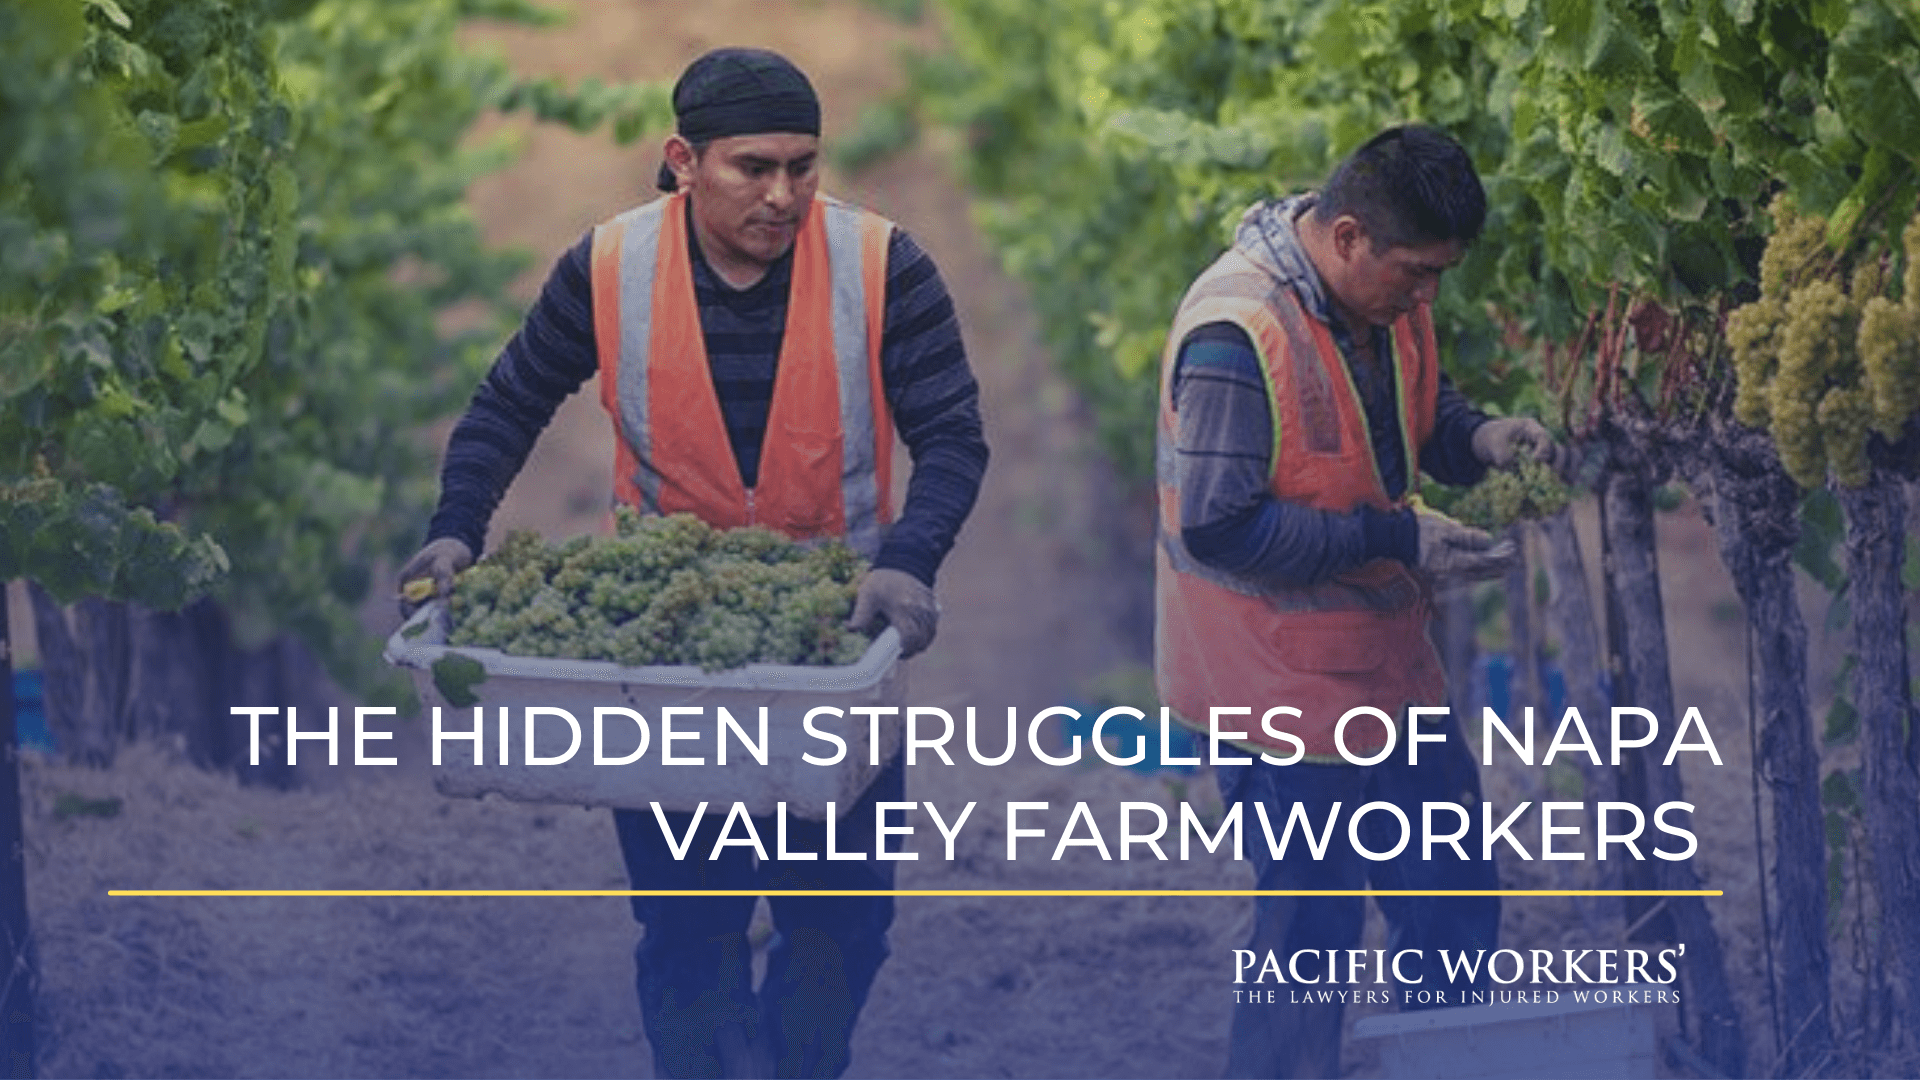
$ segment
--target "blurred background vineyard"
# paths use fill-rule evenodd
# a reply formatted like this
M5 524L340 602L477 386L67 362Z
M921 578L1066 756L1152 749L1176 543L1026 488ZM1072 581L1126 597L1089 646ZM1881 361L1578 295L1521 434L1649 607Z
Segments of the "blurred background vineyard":
M1445 598L1441 631L1459 707L1634 704L1671 717L1705 696L1735 780L1644 761L1548 775L1567 798L1693 799L1713 831L1698 865L1582 869L1570 882L1508 865L1511 880L1649 888L1724 887L1741 902L1510 915L1515 941L1557 925L1697 943L1671 1068L1732 1075L1913 1075L1920 1067L1920 825L1910 632L1920 578L1911 513L1920 460L1920 277L1906 232L1920 191L1920 12L1903 0L1206 0L1022 0L693 5L590 0L549 10L506 0L21 0L0 17L0 552L12 620L41 679L56 752L27 773L28 884L7 923L46 896L42 982L61 988L55 936L116 910L60 907L34 878L123 818L52 810L60 791L106 799L123 749L159 745L267 788L356 783L245 765L228 703L405 702L376 655L391 616L389 568L422 538L443 433L556 254L594 222L643 197L669 119L664 82L703 48L731 42L781 47L816 75L826 102L832 189L896 217L934 253L955 293L986 402L995 476L941 581L950 612L914 686L927 703L1054 703L1124 683L1148 661L1153 385L1170 313L1251 201L1313 186L1346 151L1386 124L1417 119L1447 128L1475 155L1491 197L1488 232L1444 284L1437 312L1448 371L1490 410L1538 415L1580 450L1582 494L1569 511L1519 529L1531 562L1506 582ZM564 536L593 529L605 505L605 424L587 393L565 406L494 523ZM72 1016L90 991L66 989L42 1006L59 1069L98 1072L97 1032ZM1192 1041L1088 1073L1212 1072ZM927 1074L986 1070L991 1047L919 1066ZM188 1071L259 1072L268 1064L238 1057ZM305 1071L393 1071L371 1056ZM1490 779L1538 799L1538 777ZM172 1069L151 1056L121 1063L132 1073Z

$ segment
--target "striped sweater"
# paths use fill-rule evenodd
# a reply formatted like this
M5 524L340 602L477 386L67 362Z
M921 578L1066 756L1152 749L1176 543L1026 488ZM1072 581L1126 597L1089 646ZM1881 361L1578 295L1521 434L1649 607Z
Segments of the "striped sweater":
M906 571L930 586L976 498L988 458L978 407L978 390L966 358L952 301L931 259L904 230L894 229L888 250L881 377L897 433L914 461L904 505L873 565ZM598 357L593 329L590 232L558 261L521 328L507 344L450 436L441 478L441 498L429 527L429 540L450 535L480 552L492 513L558 405L597 373ZM792 274L791 252L773 265L760 281L743 290L730 287L707 264L689 229L695 292L716 392L741 477L749 488L756 483Z

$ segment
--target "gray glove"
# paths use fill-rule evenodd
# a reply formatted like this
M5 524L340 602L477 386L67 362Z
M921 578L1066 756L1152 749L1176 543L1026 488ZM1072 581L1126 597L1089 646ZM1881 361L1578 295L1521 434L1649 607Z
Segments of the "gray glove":
M939 611L933 590L908 573L893 569L880 568L869 571L858 588L854 609L846 625L851 629L872 635L888 624L895 627L900 635L902 658L910 657L924 650L935 637Z
M429 599L446 597L451 591L455 574L473 564L473 552L463 541L450 537L442 537L431 541L409 560L399 573L400 590L398 598L403 617L409 616Z
M1485 531L1467 526L1441 513L1423 508L1416 511L1419 534L1419 568L1436 579L1454 581L1482 580L1501 576L1512 566L1519 553L1518 547L1511 539L1497 540Z
M1533 418L1497 418L1487 421L1475 430L1471 439L1471 447L1477 459L1494 468L1511 468L1523 452L1548 464L1564 477L1570 465L1571 453L1558 445L1543 424Z

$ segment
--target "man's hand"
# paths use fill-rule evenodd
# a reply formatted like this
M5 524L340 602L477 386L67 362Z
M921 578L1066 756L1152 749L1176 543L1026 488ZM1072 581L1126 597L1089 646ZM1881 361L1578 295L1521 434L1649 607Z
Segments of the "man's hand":
M1523 452L1551 466L1557 474L1564 476L1571 463L1571 453L1558 445L1543 424L1533 418L1496 418L1488 421L1475 430L1471 440L1471 447L1478 460L1492 468L1512 468Z
M1419 535L1419 568L1436 579L1451 581L1473 581L1501 576L1512 566L1520 551L1512 540L1497 540L1485 531L1467 526L1435 511L1420 508L1417 512Z
M935 636L939 613L933 590L908 573L900 570L881 568L869 571L859 586L853 611L846 625L852 630L872 634L889 624L895 627L900 634L902 658L910 657L924 650Z
M451 591L455 574L473 564L473 552L463 541L450 537L442 537L431 541L409 560L399 573L400 588L398 598L403 617L409 616L429 599L446 597Z

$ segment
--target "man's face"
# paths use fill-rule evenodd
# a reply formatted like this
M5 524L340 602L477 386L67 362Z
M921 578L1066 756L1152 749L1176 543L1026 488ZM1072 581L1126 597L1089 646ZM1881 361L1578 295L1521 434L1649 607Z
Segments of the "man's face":
M1436 298L1442 272L1458 264L1465 252L1465 245L1458 239L1420 245L1395 245L1378 250L1358 220L1344 216L1336 221L1333 240L1340 271L1329 285L1341 305L1374 326L1386 326L1423 304L1431 304Z
M808 212L818 186L819 137L800 133L771 133L717 138L696 155L689 147L677 155L670 145L668 157L682 189L689 193L695 226L707 255L721 271L764 270L792 248L799 225Z

